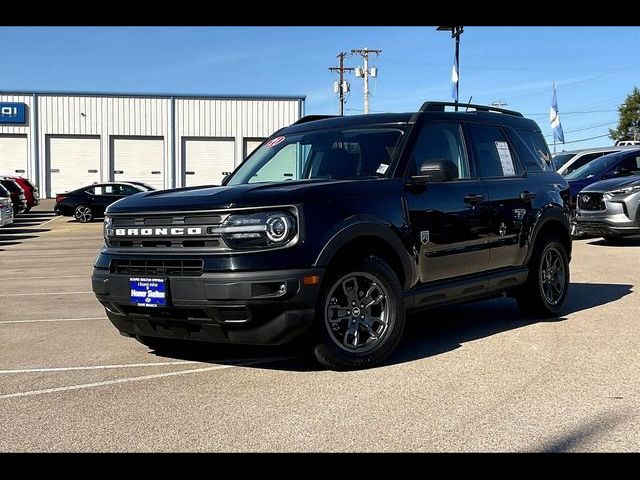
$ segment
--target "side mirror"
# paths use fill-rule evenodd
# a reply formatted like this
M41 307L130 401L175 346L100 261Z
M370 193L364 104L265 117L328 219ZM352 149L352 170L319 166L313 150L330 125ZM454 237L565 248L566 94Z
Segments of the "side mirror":
M223 176L223 178L221 182L221 186L225 186L232 172L230 172L224 171L226 172L222 172Z
M451 160L441 159L431 160L423 162L420 166L419 176L411 177L417 181L436 182L444 182L457 179L459 176L458 168Z

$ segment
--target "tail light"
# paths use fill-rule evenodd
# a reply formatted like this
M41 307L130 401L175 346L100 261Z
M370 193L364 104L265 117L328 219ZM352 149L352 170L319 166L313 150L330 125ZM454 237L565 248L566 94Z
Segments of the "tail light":
M60 202L66 198L65 195L63 195L57 194L56 197L56 202Z

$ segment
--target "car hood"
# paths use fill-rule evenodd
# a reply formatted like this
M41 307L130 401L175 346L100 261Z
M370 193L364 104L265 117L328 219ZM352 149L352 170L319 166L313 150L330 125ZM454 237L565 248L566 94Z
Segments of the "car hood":
M571 195L574 197L584 188L592 184L593 183L598 181L598 178L593 178L582 179L570 180L566 180L570 187Z
M227 186L193 187L145 192L121 199L108 207L106 213L124 213L221 209L289 205L301 203L308 199L330 199L363 194L372 194L380 188L378 182L386 180L373 178L357 180L309 180Z
M617 190L622 188L635 186L640 185L640 176L635 175L619 178L608 179L593 183L583 190L591 192L604 193L610 191Z

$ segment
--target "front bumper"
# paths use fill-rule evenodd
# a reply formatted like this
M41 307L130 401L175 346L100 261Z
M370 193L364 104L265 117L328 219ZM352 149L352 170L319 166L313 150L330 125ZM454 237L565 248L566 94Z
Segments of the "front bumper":
M625 212L620 204L612 202L606 202L606 209L601 211L577 210L575 218L580 229L585 233L591 235L618 236L640 234L640 224L636 221L630 219Z
M303 278L312 275L324 276L324 269L281 270L246 272L206 272L197 277L179 276L166 276L168 282L167 307L152 308L135 306L130 301L129 277L141 275L117 274L108 270L95 268L92 277L92 286L97 298L103 305L110 320L123 335L157 337L225 343L268 345L284 344L294 339L310 327L314 318L315 304L320 284L304 285Z

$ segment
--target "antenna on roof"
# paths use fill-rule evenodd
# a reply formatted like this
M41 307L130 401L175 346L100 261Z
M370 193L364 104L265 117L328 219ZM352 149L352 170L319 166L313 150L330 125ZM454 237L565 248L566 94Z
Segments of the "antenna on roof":
M472 97L471 95L470 98L465 109L465 111L468 111L468 109L471 103Z

